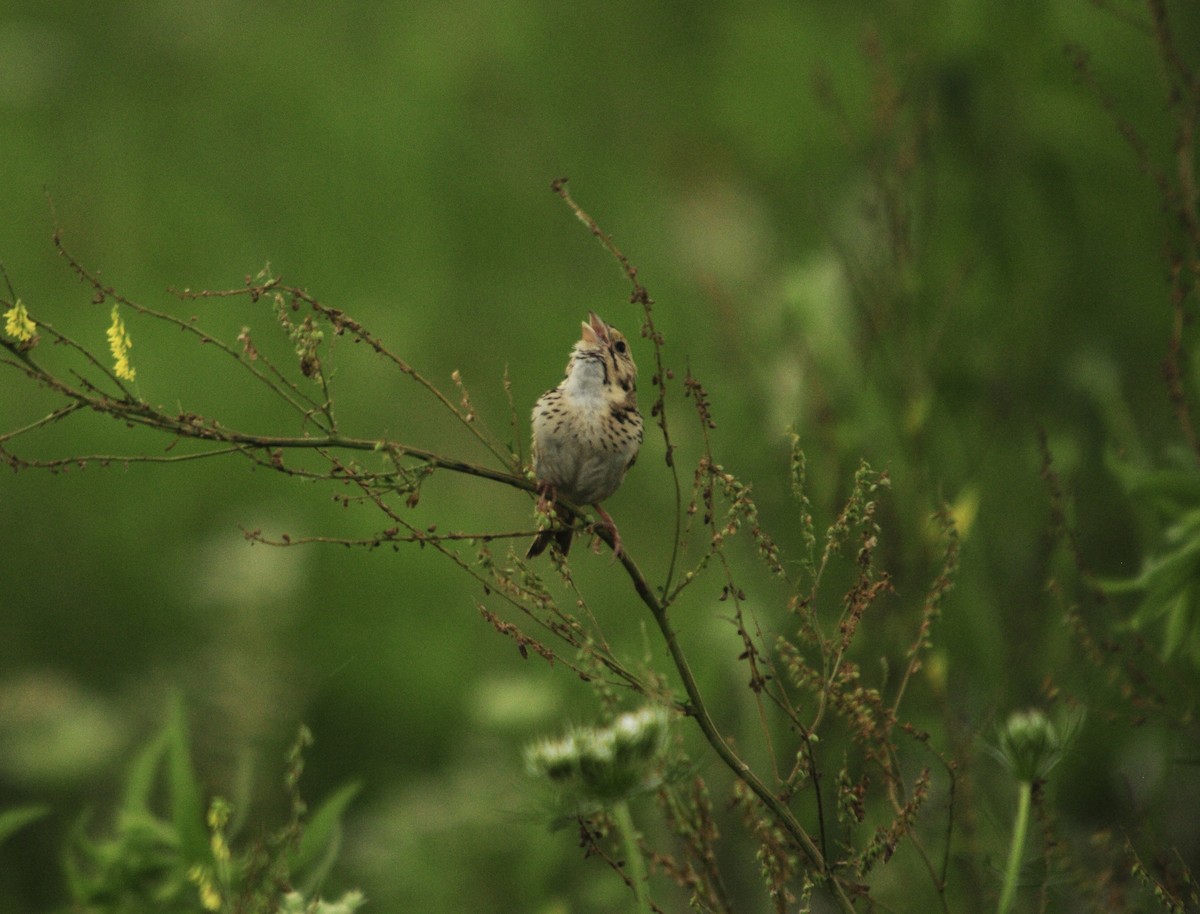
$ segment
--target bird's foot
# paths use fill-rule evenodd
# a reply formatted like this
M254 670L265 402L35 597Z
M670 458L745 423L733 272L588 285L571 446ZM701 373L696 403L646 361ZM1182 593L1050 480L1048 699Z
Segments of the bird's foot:
M612 535L613 557L613 562L621 557L623 553L623 545L619 532L615 523L611 517L599 504L594 505L604 524L608 528Z
M537 488L539 496L536 506L537 513L546 514L550 512L556 501L556 491L554 485L543 482L538 484Z

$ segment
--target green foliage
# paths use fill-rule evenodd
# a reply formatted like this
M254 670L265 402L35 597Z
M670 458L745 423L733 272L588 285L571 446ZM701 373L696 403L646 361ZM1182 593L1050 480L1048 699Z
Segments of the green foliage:
M39 804L14 808L0 812L0 842L6 840L22 828L44 817L49 812L48 807Z
M1176 468L1139 468L1113 457L1108 463L1128 498L1152 511L1161 529L1159 547L1146 557L1141 572L1132 578L1100 581L1102 589L1111 595L1138 594L1141 598L1128 624L1136 630L1155 630L1160 639L1163 659L1169 661L1179 653L1200 668L1200 469L1193 459Z
M141 751L132 763L121 802L113 815L112 834L97 838L89 837L86 821L80 820L63 862L74 902L86 911L146 912L164 909L202 910L197 894L186 876L190 867L210 857L198 785L190 760L185 718L178 703L174 704L169 725ZM165 782L165 817L156 812L154 798L161 777Z
M287 782L293 818L275 832L255 837L240 851L233 848L228 830L232 808L220 797L214 798L205 816L201 804L201 788L190 758L190 745L182 706L177 700L165 729L147 744L132 763L121 802L112 813L110 826L99 833L89 820L79 821L63 859L74 911L90 914L136 914L169 911L213 912L347 914L362 904L361 893L349 892L336 902L322 901L316 893L332 866L340 839L341 818L358 788L351 784L336 792L308 818L297 788L303 763L300 751L312 741L305 731L290 754Z

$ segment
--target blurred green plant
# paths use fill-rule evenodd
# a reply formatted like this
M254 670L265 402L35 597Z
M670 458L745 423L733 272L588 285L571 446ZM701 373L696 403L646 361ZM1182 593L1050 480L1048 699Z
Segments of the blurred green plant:
M625 867L615 867L629 883L639 912L650 914L651 908L646 866L629 805L634 798L656 791L664 781L667 769L668 715L661 707L647 707L638 711L624 713L606 727L575 727L559 739L545 739L527 747L525 755L527 771L553 788L556 820L566 816L582 822L600 812L611 815L623 849Z
M667 744L668 716L663 708L647 707L635 712L625 712L606 727L574 727L561 738L542 740L527 747L525 755L528 773L543 779L555 788L560 813L574 817L613 802L625 801L656 790L665 776L663 754Z
M321 900L316 894L335 861L341 833L341 816L359 788L351 783L337 791L310 814L298 790L304 751L312 739L304 727L288 755L285 783L291 807L291 818L275 831L249 839L241 850L233 847L237 829L232 821L233 805L216 796L204 813L200 784L191 761L187 728L181 704L175 701L167 727L141 750L131 766L121 801L113 813L110 827L96 836L85 819L78 822L63 858L73 911L94 914L133 914L168 911L233 912L248 914L280 914L303 911L325 914L349 914L364 902L361 893L351 890L333 902Z
M1109 116L1136 159L1139 170L1153 181L1166 221L1163 232L1167 304L1171 319L1161 371L1186 453L1173 455L1170 466L1156 468L1109 457L1107 464L1131 501L1151 507L1161 528L1160 543L1144 560L1141 573L1129 579L1099 581L1102 590L1113 595L1140 593L1141 599L1128 624L1136 631L1161 626L1162 659L1169 660L1181 654L1193 665L1200 665L1200 611L1197 606L1200 577L1200 440L1193 417L1198 377L1186 365L1195 343L1186 336L1195 322L1196 293L1200 286L1200 196L1197 192L1197 125L1200 121L1200 79L1177 35L1180 17L1172 12L1165 0L1145 0L1144 19L1133 20L1152 41L1163 95L1163 119L1149 128L1134 121L1132 113L1123 111L1120 98L1104 85L1086 49L1074 45L1067 48L1077 74ZM1146 130L1167 130L1170 143L1152 141Z
M1073 717L1062 726L1056 726L1040 708L1012 713L999 731L996 745L989 750L1005 767L1017 784L1017 799L1011 840L997 910L999 914L1007 914L1012 910L1020 880L1021 863L1025 847L1034 791L1060 761L1077 730L1082 716Z
M1136 631L1157 630L1161 641L1161 656L1166 662L1181 654L1195 666L1200 666L1200 470L1190 458L1175 467L1161 468L1138 467L1113 457L1107 462L1128 498L1152 511L1161 527L1161 545L1145 558L1142 570L1134 577L1123 579L1104 579L1097 582L1103 592L1112 595L1139 594L1140 600L1128 623Z
M40 804L33 804L25 806L18 807L0 812L0 842L4 841L26 826L46 816L49 810L47 806Z

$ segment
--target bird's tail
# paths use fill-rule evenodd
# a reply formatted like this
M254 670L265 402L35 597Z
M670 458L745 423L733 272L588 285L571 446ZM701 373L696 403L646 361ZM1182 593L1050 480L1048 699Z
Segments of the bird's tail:
M527 552L526 559L532 559L543 553L547 547L554 545L564 557L568 554L573 537L574 530L569 525L570 519L559 513L556 505L552 510L555 528L543 530L536 537ZM567 525L565 530L559 525Z

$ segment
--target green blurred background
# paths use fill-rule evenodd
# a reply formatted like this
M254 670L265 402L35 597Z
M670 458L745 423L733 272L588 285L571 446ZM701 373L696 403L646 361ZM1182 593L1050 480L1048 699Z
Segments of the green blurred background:
M640 269L678 381L688 368L711 393L717 459L753 487L766 524L786 549L799 543L787 480L788 428L806 449L818 520L827 522L861 457L892 474L883 539L903 607L917 606L934 570L925 519L944 500L963 524L963 567L936 638L939 676L912 710L940 724L948 754L1011 710L1040 700L1048 676L1083 699L1099 676L1084 663L1045 584L1056 572L1036 429L1043 426L1071 496L1087 564L1106 575L1133 575L1149 545L1143 519L1103 468L1109 449L1154 460L1180 439L1159 370L1171 326L1162 254L1167 225L1156 191L1063 50L1077 43L1163 165L1172 154L1158 62L1148 36L1082 0L903 3L277 3L214 2L7 3L0 13L0 259L32 314L103 350L108 316L57 256L50 240L55 218L72 253L135 301L201 319L229 339L245 324L267 339L274 318L243 300L178 303L166 288L235 288L264 266L357 318L438 385L460 369L481 415L504 438L510 421L500 378L509 372L524 445L528 405L557 379L588 308L635 337L640 318L620 270L548 189L560 175ZM305 790L313 798L360 779L337 880L364 889L374 910L600 912L624 904L619 882L531 811L519 755L529 738L595 715L592 694L569 673L525 661L477 615L478 588L428 552L250 548L239 529L362 536L380 523L332 504L329 492L232 461L0 475L0 807L48 800L56 813L0 847L0 911L44 910L64 901L57 857L63 833L86 807L101 821L133 749L161 723L172 691L186 699L206 785L221 793L248 776L264 819L279 814L279 758L302 720L315 730ZM1200 852L1195 769L1172 763L1197 747L1166 728L1125 729L1093 718L1062 787L1068 833L1145 815L1192 860ZM129 315L141 396L266 432L294 431L275 406L180 335ZM485 459L403 376L345 345L336 381L344 429ZM666 568L673 501L660 438L651 433L639 464L610 505L629 548L653 578ZM731 732L755 727L730 625L720 620L716 578L677 621ZM468 479L435 478L416 517L480 530L531 524L530 499ZM581 548L575 560L608 636L629 660L662 657L624 580ZM26 442L30 456L156 450L165 444L91 416ZM0 378L0 432L40 417L54 402L10 371ZM1004 787L979 763L981 834L1007 828ZM688 403L670 402L685 478L701 447ZM1192 3L1172 3L1177 39L1196 65L1200 16ZM912 615L873 629L873 651L903 655ZM769 624L786 625L772 591L752 593ZM648 390L650 348L634 340Z

